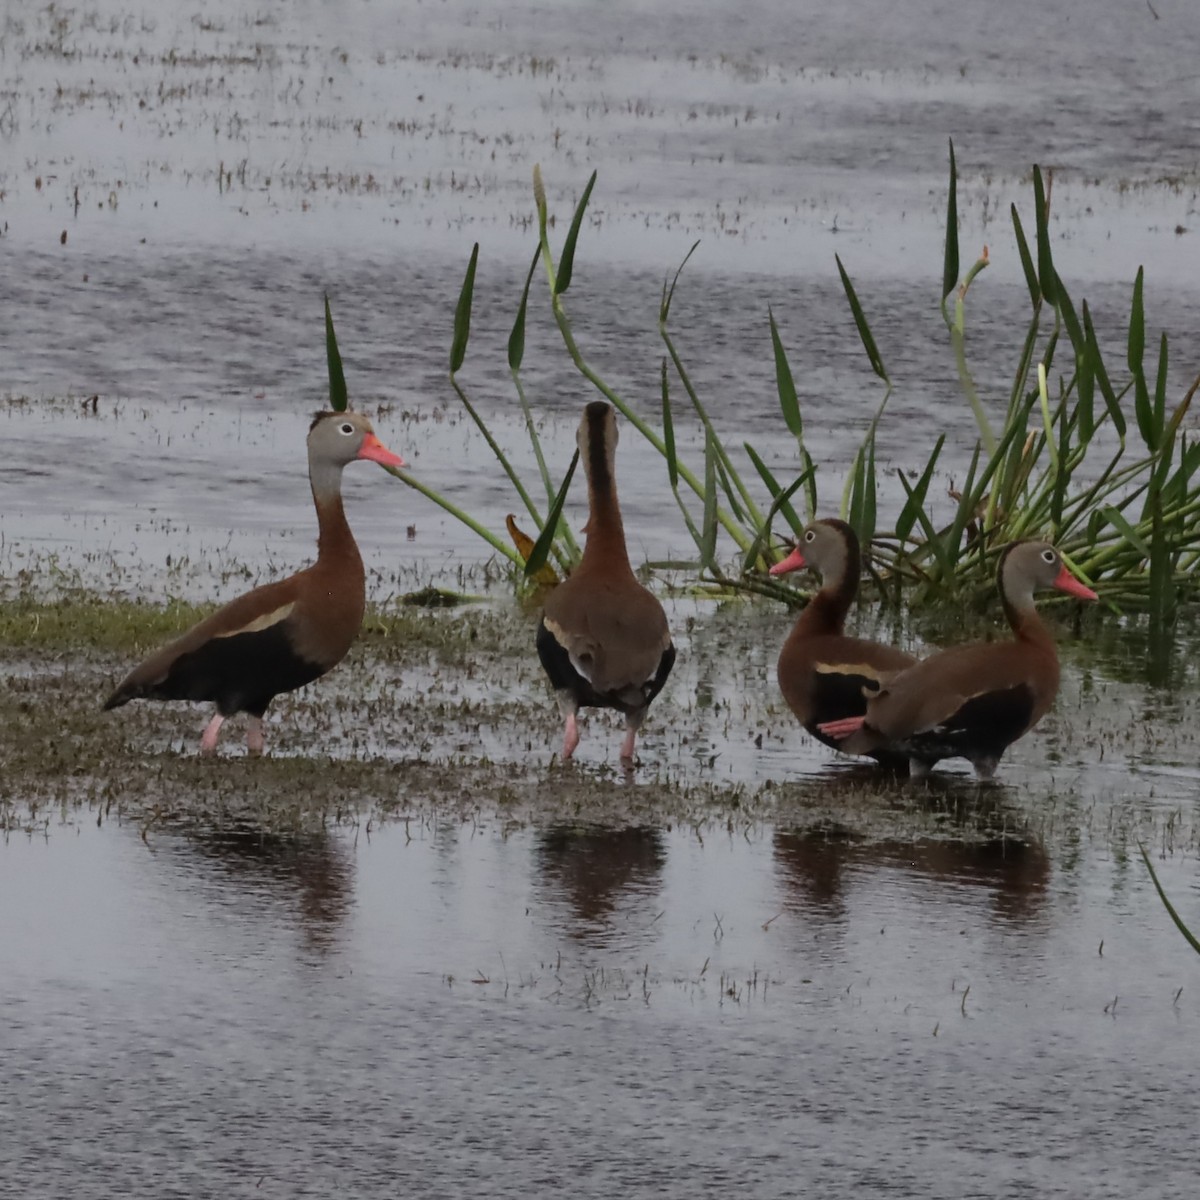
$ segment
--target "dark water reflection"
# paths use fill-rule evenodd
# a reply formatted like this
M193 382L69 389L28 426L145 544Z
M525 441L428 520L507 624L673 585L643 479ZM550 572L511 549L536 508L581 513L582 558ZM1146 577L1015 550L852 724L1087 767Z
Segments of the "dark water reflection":
M283 836L251 827L235 826L197 834L188 840L187 848L198 853L196 862L213 867L219 876L222 895L247 894L252 901L260 901L268 894L292 909L309 945L318 950L334 944L353 902L355 856L342 838L327 834Z
M604 941L604 931L611 927L613 914L627 899L644 909L659 890L666 858L663 833L658 829L634 827L616 830L556 827L536 833L536 858L545 891L561 899L578 920L577 927L568 930L574 938Z
M1000 837L981 842L928 841L871 843L857 837L826 833L776 831L773 852L793 904L802 910L843 912L849 883L866 873L889 869L911 874L914 887L937 883L981 888L989 895L996 917L1018 923L1037 917L1044 906L1050 873L1050 860L1038 844L1013 837Z
M1189 1196L1195 1183L1190 1095L1200 1075L1194 959L1169 925L1144 873L1130 871L1095 840L1040 844L1010 837L866 842L791 827L756 832L556 829L490 833L484 826L391 827L286 844L245 830L235 838L177 837L88 823L0 846L0 1056L2 1062L0 1178L21 1181L20 1196L260 1195L461 1196L485 1184L489 1195L571 1193L696 1196L719 1181L772 1197L795 1196L799 1179L819 1192L876 1195ZM1185 901L1195 883L1180 857L1161 863L1167 888Z

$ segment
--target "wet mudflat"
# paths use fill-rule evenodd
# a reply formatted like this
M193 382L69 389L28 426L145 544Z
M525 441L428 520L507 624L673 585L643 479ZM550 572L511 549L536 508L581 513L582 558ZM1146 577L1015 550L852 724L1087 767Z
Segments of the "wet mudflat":
M758 603L697 600L686 572L658 571L681 655L626 778L612 720L589 719L576 767L557 764L558 722L531 651L533 622L474 536L373 467L347 472L347 506L370 570L371 617L350 659L326 680L273 706L266 760L244 758L233 727L219 762L192 757L205 714L180 706L97 711L106 689L183 613L310 561L314 527L301 454L308 413L326 400L320 296L331 295L352 397L421 478L498 527L515 502L445 381L454 303L472 242L482 243L466 385L522 471L533 474L504 353L533 244L530 170L541 163L560 236L591 168L601 172L567 303L585 354L642 413L658 412L660 287L698 237L671 319L696 386L729 442L750 441L783 476L796 466L779 417L765 310L771 305L790 352L825 499L836 505L846 464L880 398L836 277L835 250L852 274L897 389L880 435L881 510L946 431L945 489L961 475L975 437L938 311L948 135L957 141L963 255L989 244L992 264L971 289L967 336L984 404L1002 409L1029 306L1007 218L1015 201L1030 225L1029 164L1054 169L1052 230L1059 269L1118 360L1133 273L1145 263L1147 323L1172 333L1171 396L1195 376L1184 336L1198 325L1195 25L1187 0L1107 5L1091 18L1044 3L839 7L612 4L592 12L464 3L279 7L92 2L5 13L0 31L0 247L7 270L0 325L0 913L0 1190L24 1196L610 1194L690 1196L723 1186L775 1197L838 1189L869 1195L1191 1196L1198 967L1155 896L1136 847L1144 842L1184 916L1197 914L1197 649L1190 615L1165 649L1111 614L1056 618L1065 674L1057 708L983 789L952 765L928 787L907 788L838 760L799 733L774 688L773 663L792 616ZM587 387L566 359L535 279L524 378L551 461L564 468ZM659 463L635 437L622 438L618 473L635 562L692 554ZM858 614L861 630L919 649L966 633L919 613L893 630ZM452 613L405 609L398 597L431 582L491 597ZM681 419L678 437L695 456L699 432Z

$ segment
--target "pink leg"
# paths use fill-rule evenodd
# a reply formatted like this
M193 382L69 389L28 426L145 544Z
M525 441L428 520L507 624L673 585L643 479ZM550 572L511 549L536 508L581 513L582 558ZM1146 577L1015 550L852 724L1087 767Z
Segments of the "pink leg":
M562 757L564 761L569 760L572 756L580 741L580 735L576 716L573 712L566 716L566 724Z
M250 716L247 731L247 746L249 755L260 756L264 749L264 731L262 718Z
M635 756L635 743L637 731L636 728L628 727L622 745L620 755L622 762L631 763Z
M225 718L218 712L208 724L202 736L200 747L201 755L210 756L215 753L221 727Z

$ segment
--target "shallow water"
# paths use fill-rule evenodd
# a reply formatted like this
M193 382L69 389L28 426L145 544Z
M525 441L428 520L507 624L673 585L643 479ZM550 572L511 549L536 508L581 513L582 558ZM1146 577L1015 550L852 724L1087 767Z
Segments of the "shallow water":
M962 262L989 243L992 265L973 287L967 310L972 363L987 405L1003 408L1028 304L1007 212L1016 201L1032 230L1030 163L1054 169L1054 229L1059 272L1119 363L1133 274L1145 263L1148 328L1186 337L1200 324L1200 301L1188 251L1197 217L1197 113L1187 88L1200 37L1186 0L1110 5L1086 27L1067 4L887 6L864 0L833 10L761 0L735 17L698 4L603 6L574 17L521 4L498 13L466 3L271 7L95 1L5 14L0 51L9 81L0 102L0 208L8 282L0 305L1 393L36 402L0 407L0 475L0 533L7 572L48 558L98 584L112 571L207 596L224 560L293 566L309 554L311 522L301 448L306 415L326 397L320 296L332 296L353 403L373 413L420 477L502 531L502 513L521 510L449 388L446 373L454 304L473 240L482 243L471 346L463 381L529 482L536 478L503 352L533 245L531 167L543 164L559 244L568 214L592 167L601 172L567 299L584 354L657 426L662 346L654 329L662 281L701 238L675 300L673 326L696 387L732 447L746 438L787 478L796 454L779 418L766 313L772 307L791 357L826 508L840 501L843 473L881 397L838 283L835 250L851 272L896 388L879 440L884 513L903 499L892 469L922 466L939 431L948 432L944 485L961 478L975 438L938 311L948 135L958 144ZM425 579L489 557L486 544L397 483L360 470L349 485L364 550L385 579L402 567ZM524 373L557 479L569 456L577 412L594 394L568 362L535 277ZM631 434L622 441L620 481L636 549L655 559L691 551L654 454ZM1172 357L1172 398L1181 397L1196 368L1185 348ZM680 437L697 462L698 428L680 411Z
M1197 1079L1195 959L1163 932L1164 916L1141 868L1086 844L1077 855L1014 840L861 845L781 828L728 837L656 830L503 829L413 824L282 843L247 832L214 838L140 837L134 828L86 823L41 841L15 837L1 850L0 903L9 915L0 944L5 1129L0 1168L29 1195L325 1195L334 1185L361 1195L459 1195L472 1179L494 1195L570 1186L578 1194L692 1195L719 1182L771 1196L795 1195L798 1186L903 1195L1186 1196L1195 1184L1189 1095ZM1164 883L1182 897L1192 874L1165 862Z
M1113 622L1068 639L1059 709L1005 761L1002 786L978 791L953 770L926 792L882 787L801 737L774 690L773 663L787 614L675 604L679 664L643 735L644 766L630 786L613 777L614 724L588 721L577 776L548 767L559 731L534 662L502 676L354 657L323 685L277 704L268 736L277 757L489 758L497 784L461 823L392 771L399 817L284 838L243 819L216 828L108 818L144 761L127 754L109 806L70 808L0 846L0 1184L23 1196L542 1194L693 1196L723 1186L770 1197L823 1192L930 1196L1190 1196L1194 1190L1195 960L1166 918L1133 846L1143 836L1184 915L1196 913L1196 649L1187 631L1164 661ZM844 469L880 397L837 279L835 251L853 277L896 389L880 433L882 515L899 497L892 469L922 465L938 432L949 434L942 487L961 475L975 438L938 311L949 136L956 140L963 265L987 243L992 260L967 301L969 353L987 404L1003 406L1028 307L1007 211L1014 201L1032 229L1031 163L1054 169L1052 228L1059 271L1119 365L1133 274L1145 263L1148 330L1172 334L1172 398L1194 377L1199 116L1193 86L1200 36L1190 2L881 4L585 5L137 3L91 0L0 12L0 350L0 577L210 599L307 562L314 533L301 449L309 412L327 397L320 297L330 294L353 400L424 480L499 528L516 506L445 379L455 301L473 241L482 245L465 382L527 479L535 476L504 354L533 243L531 168L542 164L558 244L590 170L600 171L567 302L583 352L640 412L659 420L659 290L698 237L671 319L696 387L729 441L748 440L785 476L796 459L777 414L767 306L787 343L825 501L836 505ZM487 547L415 494L365 466L346 473L348 504L379 601L433 579L476 589ZM555 475L565 467L588 386L568 363L535 275L524 376ZM618 470L634 559L691 556L659 462L627 433ZM504 784L530 764L565 812L577 779L610 791L628 826L598 829L505 810ZM201 717L121 712L95 738L144 735L147 773L193 743ZM741 789L722 814L677 825L653 797L703 784ZM102 694L104 668L44 657L2 664L10 683L38 675ZM681 415L680 438L695 460L698 436Z

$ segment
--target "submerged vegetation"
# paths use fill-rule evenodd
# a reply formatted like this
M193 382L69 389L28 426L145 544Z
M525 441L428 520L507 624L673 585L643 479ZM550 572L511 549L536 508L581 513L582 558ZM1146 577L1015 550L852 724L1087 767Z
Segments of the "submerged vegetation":
M794 601L798 593L765 573L779 555L780 532L797 533L808 518L836 513L850 522L869 551L867 564L885 604L959 602L991 595L997 556L1010 540L1043 536L1055 542L1073 568L1114 608L1148 612L1154 629L1167 627L1179 602L1195 596L1200 578L1200 445L1188 437L1184 422L1200 379L1179 398L1168 398L1168 337L1147 347L1141 271L1134 282L1120 370L1113 349L1103 352L1086 300L1077 309L1054 264L1049 225L1052 181L1033 168L1032 242L1015 204L1009 215L1029 297L1030 317L1001 422L994 426L973 378L965 341L969 295L989 261L988 249L962 274L957 223L957 175L952 145L940 305L964 400L971 409L978 434L960 486L949 491L950 509L934 481L950 464L943 434L925 460L896 471L906 497L898 512L886 518L879 511L880 478L875 443L894 386L864 306L840 257L835 262L862 348L883 389L866 432L833 498L818 486L835 468L814 461L806 445L804 419L789 357L771 310L765 314L772 342L781 434L795 442L795 469L790 478L778 478L749 441L735 447L710 418L671 332L670 308L689 254L662 291L657 325L663 345L660 425L650 422L609 385L581 350L564 302L573 277L578 238L596 179L594 172L583 191L557 261L549 243L547 206L539 169L533 172L538 241L507 343L508 366L538 468L537 484L528 484L501 448L459 378L469 343L478 243L472 251L456 309L449 366L453 390L488 445L539 537L533 548L510 520L509 540L402 470L394 473L477 532L515 567L535 575L547 558L566 571L579 559L579 543L561 513L570 474L556 485L542 449L521 378L529 291L540 260L548 282L554 319L572 364L659 455L697 556L684 566L717 591L745 590ZM329 311L326 328L333 405L348 403ZM685 462L675 433L685 419L699 424L704 461Z

